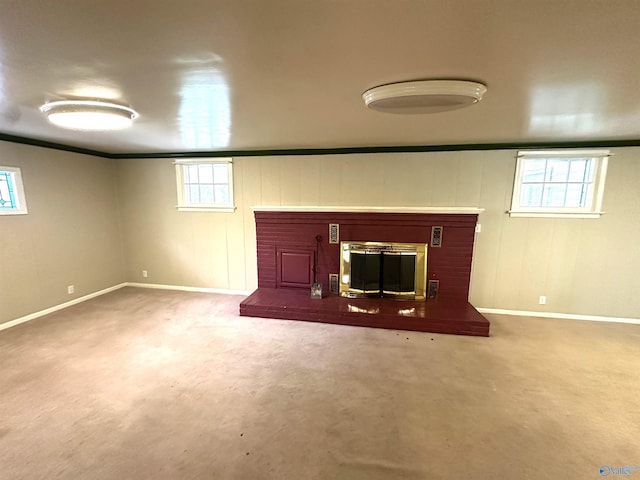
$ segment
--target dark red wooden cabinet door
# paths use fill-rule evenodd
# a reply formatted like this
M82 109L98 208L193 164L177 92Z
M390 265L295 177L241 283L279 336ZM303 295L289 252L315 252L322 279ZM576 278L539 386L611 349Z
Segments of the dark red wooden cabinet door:
M314 254L313 250L294 250L285 249L277 251L277 287L295 287L306 288L310 287L313 282L313 276Z

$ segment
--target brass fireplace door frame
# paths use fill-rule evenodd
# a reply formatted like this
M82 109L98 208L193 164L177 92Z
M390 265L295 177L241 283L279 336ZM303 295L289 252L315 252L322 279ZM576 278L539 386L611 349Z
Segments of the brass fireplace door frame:
M401 293L393 297L415 300L426 300L427 274L427 250L428 244L412 243L374 242L342 241L340 245L340 280L339 291L341 296L350 297L366 297L368 292L358 291L350 287L351 275L351 255L354 250L360 253L374 253L407 254L416 256L416 262L414 286L415 295Z

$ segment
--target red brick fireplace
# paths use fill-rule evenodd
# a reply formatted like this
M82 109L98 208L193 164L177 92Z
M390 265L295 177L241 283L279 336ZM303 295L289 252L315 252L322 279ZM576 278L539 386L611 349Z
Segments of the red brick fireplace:
M257 244L258 290L240 304L240 315L315 321L377 327L489 336L489 323L468 303L469 287L477 213L426 212L409 212L397 213L373 211L289 211L285 208L277 211L255 209ZM429 298L425 301L395 300L380 298L347 298L328 293L330 288L330 274L340 274L340 243L329 243L330 225L339 225L339 240L354 242L382 242L427 244L427 280L438 280L437 298ZM310 299L310 288L315 279L322 284L324 294L322 299ZM432 245L433 227L440 227L440 235Z

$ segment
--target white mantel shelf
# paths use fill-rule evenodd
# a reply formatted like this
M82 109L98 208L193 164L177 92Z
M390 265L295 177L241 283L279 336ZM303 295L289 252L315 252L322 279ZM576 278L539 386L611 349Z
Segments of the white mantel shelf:
M252 206L251 209L257 212L324 212L329 213L336 212L359 213L420 213L443 214L478 214L484 211L484 208L472 207L386 207L361 206L277 206L269 205L271 206Z

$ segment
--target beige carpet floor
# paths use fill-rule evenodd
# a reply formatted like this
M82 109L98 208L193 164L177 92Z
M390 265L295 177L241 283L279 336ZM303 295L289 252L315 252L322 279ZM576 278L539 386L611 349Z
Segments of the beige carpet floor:
M236 314L242 297L127 288L0 332L0 479L455 479L600 479L599 467L640 466L640 325L493 316L490 339L240 317Z

